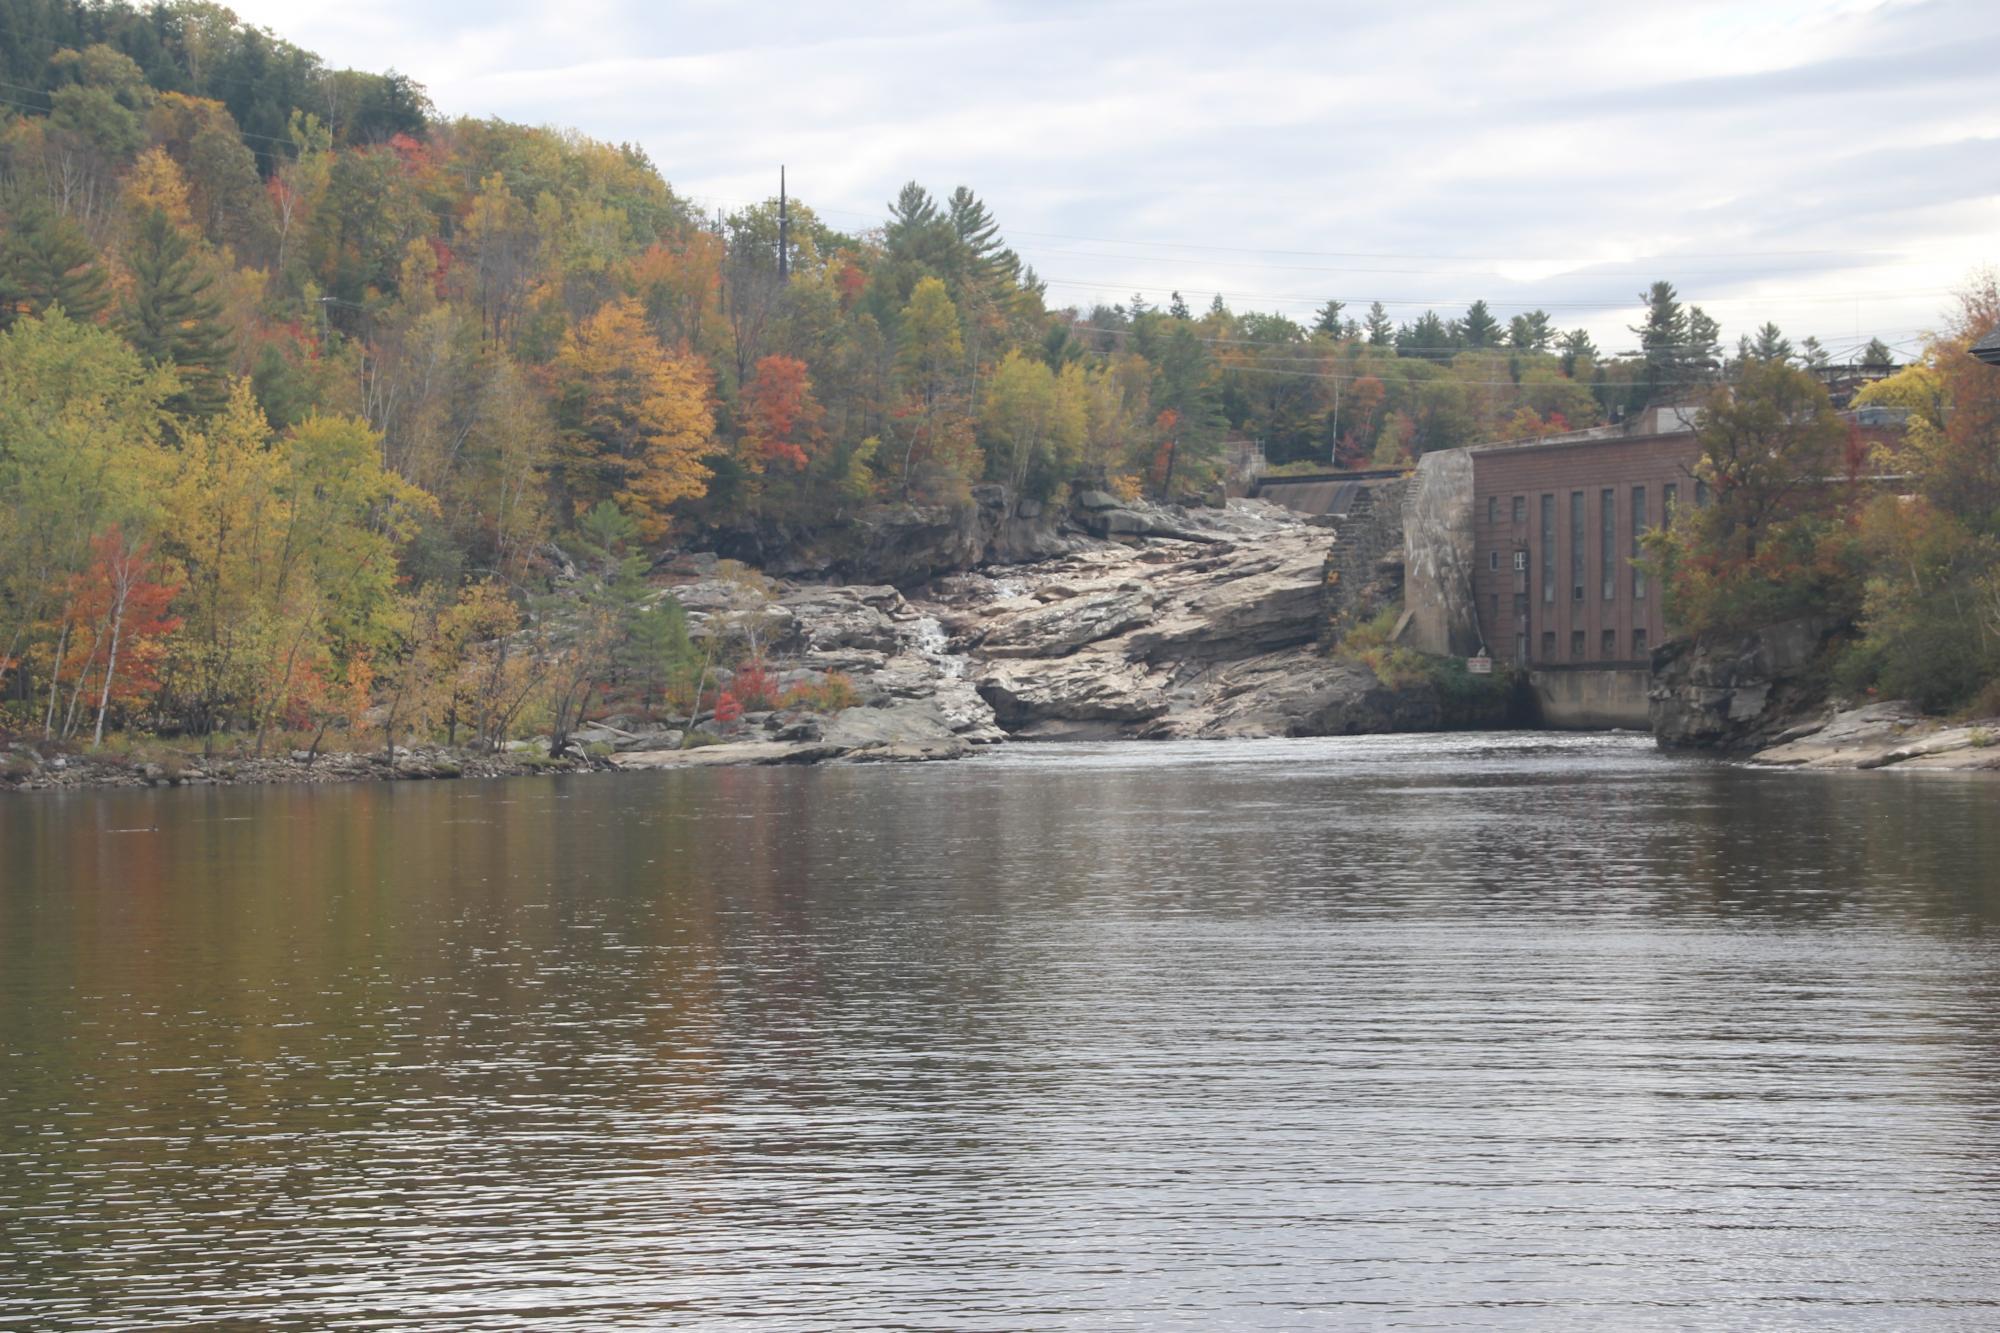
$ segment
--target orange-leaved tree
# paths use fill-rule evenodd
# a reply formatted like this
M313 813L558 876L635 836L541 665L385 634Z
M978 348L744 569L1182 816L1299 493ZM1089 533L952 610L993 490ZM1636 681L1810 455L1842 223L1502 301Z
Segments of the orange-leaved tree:
M64 673L75 681L63 731L73 735L87 682L92 688L96 713L92 745L102 746L107 713L113 701L135 703L150 699L158 687L158 667L164 652L164 640L181 625L167 610L180 588L157 558L150 541L130 537L115 524L92 540L90 563L74 580L68 618L76 627Z
M637 301L621 297L569 330L551 368L557 402L559 481L574 512L579 515L603 500L613 500L634 517L646 539L659 540L668 531L672 504L703 495L711 472L703 460L713 447L714 431L707 367L697 358L671 356L646 329Z

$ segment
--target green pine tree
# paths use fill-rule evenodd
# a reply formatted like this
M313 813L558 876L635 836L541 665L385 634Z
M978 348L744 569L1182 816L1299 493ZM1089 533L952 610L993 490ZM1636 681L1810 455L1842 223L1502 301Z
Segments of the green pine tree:
M1386 347L1393 344L1395 328L1380 300L1371 303L1368 315L1363 325L1369 346Z
M103 273L91 243L80 227L40 200L27 200L12 210L0 247L0 330L24 316L38 316L56 305L77 322L92 322L106 305Z
M176 228L164 212L155 208L140 220L128 258L133 278L133 291L125 314L124 331L129 341L153 364L173 367L182 385L166 405L179 415L206 418L222 410L228 395L229 336L221 320L221 304L211 291L215 278L205 271L191 241Z
M1495 345L1500 341L1500 327L1483 298L1474 301L1458 326L1459 333L1465 346L1472 348L1483 348Z

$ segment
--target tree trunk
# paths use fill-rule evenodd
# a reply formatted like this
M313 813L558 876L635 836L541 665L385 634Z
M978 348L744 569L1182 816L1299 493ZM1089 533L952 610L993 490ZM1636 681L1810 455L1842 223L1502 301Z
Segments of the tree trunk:
M114 610L111 638L103 683L100 693L93 743L93 748L102 748L105 719L120 647L125 596L121 593Z

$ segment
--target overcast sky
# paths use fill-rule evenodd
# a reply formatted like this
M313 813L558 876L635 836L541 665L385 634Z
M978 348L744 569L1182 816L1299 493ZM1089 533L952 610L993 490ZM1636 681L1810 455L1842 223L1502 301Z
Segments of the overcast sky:
M1842 353L1875 334L1910 351L1973 270L2000 259L2000 4L1992 0L1773 0L1628 6L1548 0L1453 4L860 3L798 7L632 0L346 0L335 6L240 0L237 13L344 66L400 69L426 86L440 111L573 127L596 138L640 143L681 193L728 209L772 194L783 161L795 193L843 230L876 225L901 183L914 177L941 195L962 182L981 194L1058 305L1183 292L1198 307L1220 291L1232 306L1307 316L1325 297L1384 302L1399 321L1431 306L1450 316L1483 295L1501 316L1539 305L1614 351L1630 346L1637 290L1662 276L1721 321L1728 341L1767 318Z

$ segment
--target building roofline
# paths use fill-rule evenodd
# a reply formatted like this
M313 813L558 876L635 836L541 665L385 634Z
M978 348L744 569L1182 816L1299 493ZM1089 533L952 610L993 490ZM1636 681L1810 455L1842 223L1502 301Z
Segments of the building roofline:
M1641 444L1660 441L1677 441L1694 444L1697 437L1690 430L1667 432L1652 432L1644 434L1602 434L1574 437L1560 437L1512 442L1496 442L1466 446L1473 455L1504 454L1573 449L1596 445L1617 444Z

